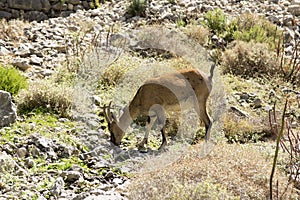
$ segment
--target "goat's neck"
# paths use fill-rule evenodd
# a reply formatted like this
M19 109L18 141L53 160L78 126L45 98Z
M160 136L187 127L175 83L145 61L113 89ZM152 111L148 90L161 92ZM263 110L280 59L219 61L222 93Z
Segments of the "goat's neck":
M126 106L123 111L122 115L120 116L118 124L121 129L125 131L129 126L133 120L132 119L130 113L129 107L127 106Z

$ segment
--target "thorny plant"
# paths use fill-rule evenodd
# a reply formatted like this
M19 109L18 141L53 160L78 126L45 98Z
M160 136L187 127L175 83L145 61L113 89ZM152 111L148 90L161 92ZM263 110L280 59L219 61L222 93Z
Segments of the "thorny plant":
M67 65L68 71L78 73L84 61L84 57L91 51L95 51L96 55L103 56L99 50L103 47L108 50L112 45L110 41L111 37L115 33L114 26L110 27L106 32L102 31L98 31L96 27L92 23L87 25L83 26L77 31L73 33L69 40L71 45L66 47L67 57ZM116 55L112 53L112 56L116 57L108 65L112 64L114 62L119 58L120 54ZM117 46L119 47L124 46L124 42L120 42ZM97 59L100 60L99 56ZM103 37L105 39L103 42ZM112 59L107 59L110 60Z
M271 130L273 134L277 135L275 155L274 158L272 170L270 178L270 199L272 200L274 196L273 195L273 178L275 171L280 146L284 153L288 153L288 158L287 167L289 175L289 178L286 186L286 190L282 194L278 194L278 189L276 192L276 199L282 199L283 196L288 187L292 183L294 183L295 187L299 187L300 177L300 131L296 129L298 124L300 120L300 116L296 115L293 108L295 106L300 108L300 93L293 91L291 91L295 93L295 97L291 97L291 94L288 98L287 96L281 118L281 125L279 126L277 122L277 117L276 102L274 102L273 108L269 112L269 123ZM278 182L276 184L278 187Z
M300 61L299 56L300 40L296 37L293 38L294 42L293 40L294 45L292 54L290 57L286 56L286 53L284 49L285 42L284 39L284 33L286 30L282 33L282 40L280 40L277 44L277 58L279 59L280 63L280 69L286 80L292 83L299 84L300 84L299 80L300 74ZM297 28L296 19L292 19L293 24L292 25L294 33L296 33Z

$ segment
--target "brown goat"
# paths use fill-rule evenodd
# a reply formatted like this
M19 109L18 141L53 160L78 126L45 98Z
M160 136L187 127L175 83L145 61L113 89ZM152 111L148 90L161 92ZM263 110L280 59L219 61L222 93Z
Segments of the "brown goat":
M212 64L210 71L210 77L197 69L186 69L160 76L160 77L148 79L138 90L129 105L124 108L123 113L118 119L110 112L111 102L109 106L104 106L104 115L108 123L108 128L111 134L111 142L119 146L126 130L132 122L135 119L139 116L144 115L148 116L149 119L146 126L146 133L143 140L138 146L142 147L147 143L149 133L156 120L161 127L162 143L159 149L163 148L167 143L165 131L165 126L166 112L171 111L179 111L184 110L192 106L197 113L200 119L205 123L206 133L205 135L206 141L210 139L210 128L213 122L207 112L206 105L207 100L212 89L212 80L215 64Z

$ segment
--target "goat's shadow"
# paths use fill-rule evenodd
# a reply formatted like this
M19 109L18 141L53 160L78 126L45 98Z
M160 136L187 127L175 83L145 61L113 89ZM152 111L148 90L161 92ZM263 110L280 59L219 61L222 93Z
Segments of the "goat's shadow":
M180 158L196 146L186 142L175 142L167 146L160 150L153 148L154 149L149 148L141 150L136 149L138 148L130 149L125 149L115 148L113 154L113 158L117 166L126 171L131 172L136 172L155 171L164 168L180 159ZM209 154L212 149L212 143L207 143L202 141L200 147L197 151L197 156L204 157Z

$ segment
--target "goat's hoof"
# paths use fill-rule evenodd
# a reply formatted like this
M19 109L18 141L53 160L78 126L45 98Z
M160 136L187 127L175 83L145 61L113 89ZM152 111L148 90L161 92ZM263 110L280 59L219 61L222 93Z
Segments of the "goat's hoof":
M158 149L158 151L166 151L167 149L166 148L167 144L165 143L161 145Z

